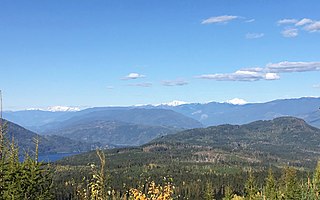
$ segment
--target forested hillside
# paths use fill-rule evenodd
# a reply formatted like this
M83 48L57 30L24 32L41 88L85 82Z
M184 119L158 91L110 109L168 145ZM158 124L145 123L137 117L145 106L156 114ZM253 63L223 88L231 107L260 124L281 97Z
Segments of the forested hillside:
M66 137L54 135L48 136L41 136L18 125L8 121L2 121L5 127L7 140L10 141L14 138L15 143L19 146L20 153L23 154L26 152L33 151L34 147L34 139L39 139L39 153L43 154L46 153L73 152L84 152L90 150L96 146L100 146L100 142L92 143L81 142L70 139Z

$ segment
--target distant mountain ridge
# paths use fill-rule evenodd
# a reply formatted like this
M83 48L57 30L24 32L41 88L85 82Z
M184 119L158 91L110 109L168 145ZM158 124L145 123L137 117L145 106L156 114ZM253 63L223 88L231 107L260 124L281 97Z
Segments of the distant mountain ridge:
M51 107L43 108L30 108L25 110L37 110L42 111L57 112L74 112L82 110L78 107L61 106L49 106Z
M242 105L237 105L226 103L222 103L212 102L205 104L186 104L173 107L165 106L161 106L161 108L174 110L175 111L197 120L207 126L226 124L244 124L259 120L268 120L283 116L291 116L300 118L305 119L308 123L312 125L320 128L320 98L304 97L305 98L291 99L286 99L276 100L264 103L250 103Z
M99 143L103 146L136 146L144 144L158 137L166 135L176 133L182 129L171 128L164 126L156 126L137 124L132 124L124 122L114 121L95 120L85 121L83 120L78 122L64 126L60 129L56 129L48 134L52 134L64 136L76 141L80 141L90 143Z
M116 121L137 124L153 126L163 126L175 128L182 128L186 129L191 128L202 127L201 123L193 119L171 110L159 109L132 108L132 109L121 109L114 110L110 109L106 110L95 111L76 116L62 122L57 126L60 127L66 126L71 124L80 123L83 121L89 122L99 120Z
M130 109L114 109L94 108L96 109L85 110L82 114L80 113L62 122L50 123L42 127L43 133L48 134L62 135L71 139L79 141L92 143L99 142L104 145L110 146L135 146L144 144L158 137L169 134L172 134L185 129L192 128L203 127L201 123L171 110L157 109L132 108Z
M39 153L59 153L82 152L87 151L92 148L91 144L83 142L75 141L65 137L55 135L49 136L42 136L37 134L18 125L9 121L4 120L3 123L6 127L5 130L6 134L5 135L8 141L12 141L13 137L15 142L19 147L20 153L27 152L33 152L35 149L34 139L37 138L39 139Z
M190 129L173 134L160 137L146 144L139 147L108 150L106 152L111 159L118 161L120 165L130 158L130 164L135 163L140 166L152 164L159 165L168 165L172 162L176 162L188 164L193 163L210 163L227 165L269 167L271 165L283 167L288 165L299 167L313 167L320 157L320 129L311 126L301 119L293 117L282 117L271 120L261 120L242 125L232 125L228 124L203 128ZM89 152L84 154L70 157L60 161L65 164L84 164L94 162L94 152Z
M312 125L320 128L320 98L306 97L302 98L292 99L284 99L276 100L264 103L249 103L241 105L237 105L226 103L211 102L202 104L198 103L189 103L177 101L170 104L152 105L148 105L133 107L102 107L90 108L75 112L54 112L34 110L26 111L4 112L4 118L14 122L31 130L39 132L43 132L47 129L52 129L58 124L74 118L79 118L87 116L93 116L95 121L97 118L93 112L116 112L110 110L123 111L133 110L137 111L141 109L147 109L152 110L157 109L158 112L164 112L161 110L171 110L187 117L186 122L179 125L172 123L168 126L178 126L186 128L195 128L200 126L195 124L200 122L200 123L207 126L226 124L244 124L259 120L268 120L283 116L291 116L301 118ZM113 120L122 121L130 123L141 123L141 120L129 120L124 114L121 120L119 116L115 119L108 118L108 120ZM175 120L174 116L168 112L168 114L166 121ZM154 125L163 125L155 120L151 123ZM153 115L151 113L148 120L153 119ZM191 122L190 118L197 121ZM180 115L178 118L182 119Z

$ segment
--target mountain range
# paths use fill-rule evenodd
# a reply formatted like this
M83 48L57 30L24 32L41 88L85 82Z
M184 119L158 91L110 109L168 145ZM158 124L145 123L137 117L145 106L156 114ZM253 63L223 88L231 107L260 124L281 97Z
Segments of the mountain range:
M90 108L75 112L54 112L37 110L11 111L4 112L4 118L37 132L45 132L46 128L55 123L63 122L74 117L81 118L90 118L86 115L90 113L101 111L101 113L91 114L96 120L98 115L106 117L107 114L102 114L102 111L108 112L123 111L133 110L138 111L141 109L161 110L158 112L166 112L162 110L170 110L198 121L205 126L219 125L224 124L243 124L259 120L266 120L284 116L292 116L304 119L307 123L320 128L320 98L308 97L302 97L304 98L290 99L284 99L276 100L264 103L251 103L240 105L225 103L212 102L203 104L197 103L174 102L168 104L148 105L125 107L102 107ZM197 124L194 122L189 125L185 125L189 123L179 124L169 124L169 126L176 126L182 128L194 128L199 126L199 123ZM134 119L135 120L122 119L119 115L116 120L109 115L107 119L136 123L140 123L141 121ZM157 123L156 125L161 125L164 123L157 120L152 124ZM154 111L155 112L149 114L152 120L154 113L158 113ZM170 113L171 117L174 113Z
M164 126L172 128L185 129L199 127L203 126L200 122L184 115L168 109L154 108L122 107L98 107L94 108L91 108L76 112L55 112L36 110L28 110L12 112L4 112L4 118L36 132L43 133L50 132L53 130L57 130L75 123L83 122L87 122L99 120L110 121L117 121L136 124L155 126Z
M264 166L268 167L271 164L278 166L290 165L300 167L308 167L313 166L320 157L319 141L320 135L320 130L307 124L304 120L292 117L282 117L271 120L261 120L243 125L223 125L185 130L174 134L163 136L139 147L107 150L107 157L113 162L112 165L125 167L127 161L132 166L138 166L159 165L159 167L175 162L190 164L209 163L228 165L246 166L248 165ZM68 164L82 165L92 162L97 162L93 152L83 154L67 158L61 161L61 163Z
M28 152L31 153L35 151L35 146L34 139L39 138L39 153L44 154L53 153L78 152L82 152L90 150L94 147L90 144L83 142L75 141L66 137L54 135L46 136L39 135L16 124L5 120L3 121L5 133L5 137L10 143L13 139L14 142L19 148L20 153ZM96 145L100 145L98 142Z
M64 111L57 112L38 110L30 110L11 112L4 112L5 118L45 137L44 141L49 140L50 137L64 137L68 138L70 144L74 145L69 151L75 151L74 147L81 143L85 145L84 149L88 149L88 146L99 144L104 147L131 146L142 145L149 142L154 139L189 129L200 128L225 124L240 125L249 123L260 120L270 120L278 117L287 116L291 116L300 118L304 120L309 124L316 127L320 127L320 98L301 98L297 99L287 99L279 100L263 103L253 103L241 105L236 105L228 103L221 103L213 102L204 104L194 103L189 104L178 102L170 104L149 105L130 107L99 107L70 112ZM55 149L51 151L61 151L63 150ZM51 138L51 143L54 144L54 140Z
M170 109L189 117L195 119L199 121L206 126L218 125L225 124L244 124L259 120L268 120L283 116L292 116L304 119L308 123L316 127L320 127L320 98L304 97L305 98L291 99L286 99L276 100L264 103L250 103L242 105L237 105L226 103L222 103L212 102L205 104L200 104L196 103L190 104L185 104L173 107L171 106L161 106L161 108L166 109Z
M156 144L160 143L176 145L182 145L209 147L214 150L220 150L229 152L233 152L236 154L251 155L247 157L258 162L268 158L271 161L285 160L299 162L303 160L314 159L320 157L320 151L319 147L320 143L320 129L311 126L301 119L292 117L280 117L272 120L261 120L242 125L229 125L229 124L197 129L192 129L180 132L176 134L158 138L151 142Z
M88 121L80 121L73 123L69 123L62 128L53 130L51 132L47 132L47 134L52 135L59 135L70 138L70 139L87 143L99 143L105 147L133 146L136 146L144 144L156 138L166 135L175 133L182 129L166 127L167 126L155 126L139 124L135 124L117 121L97 120L92 120Z

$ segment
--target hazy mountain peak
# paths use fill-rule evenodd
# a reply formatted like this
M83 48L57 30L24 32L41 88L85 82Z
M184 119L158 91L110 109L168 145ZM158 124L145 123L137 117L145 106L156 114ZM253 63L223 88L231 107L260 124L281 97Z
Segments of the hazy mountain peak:
M227 100L226 103L227 103L235 105L243 105L248 103L248 102L242 99L238 98L233 98L235 99Z

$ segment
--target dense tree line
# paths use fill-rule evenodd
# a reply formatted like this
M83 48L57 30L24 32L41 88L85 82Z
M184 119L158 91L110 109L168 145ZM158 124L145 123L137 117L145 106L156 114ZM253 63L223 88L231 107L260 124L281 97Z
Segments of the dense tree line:
M269 168L254 166L230 166L230 164L219 164L182 162L171 157L166 164L140 162L128 159L129 163L115 164L110 160L106 159L105 154L101 151L96 152L97 162L86 165L46 164L37 161L39 140L35 140L35 153L31 156L26 153L23 161L19 160L19 151L13 139L9 142L5 138L5 133L1 126L0 137L0 199L40 199L47 200L54 199L63 200L76 199L80 200L137 199L156 199L160 200L167 199L204 199L208 200L217 199L230 200L234 199L259 200L282 200L297 199L308 200L319 199L320 187L320 161L312 175L306 172L300 171L293 167ZM142 155L135 151L136 156Z

